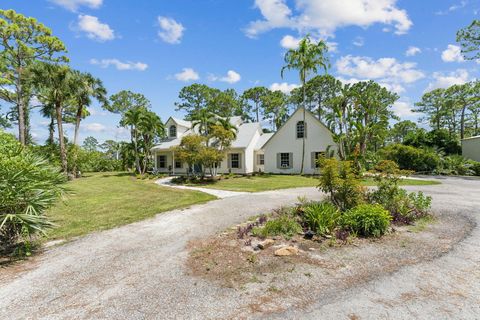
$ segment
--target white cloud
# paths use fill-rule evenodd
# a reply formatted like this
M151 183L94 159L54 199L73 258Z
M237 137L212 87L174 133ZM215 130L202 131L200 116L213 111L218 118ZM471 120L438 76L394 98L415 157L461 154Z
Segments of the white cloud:
M464 60L463 56L461 52L461 48L459 46L449 44L446 49L442 52L441 57L444 62L463 62Z
M99 60L95 59L91 59L89 64L98 65L103 68L106 68L112 65L113 66L118 70L122 71L129 70L145 71L148 67L149 66L145 63L139 62L133 62L127 61L123 62L117 59L103 59Z
M217 81L226 82L232 84L237 82L241 80L241 75L235 71L233 70L229 70L226 76L220 77L213 75L212 74L208 77L210 81Z
M356 37L352 43L356 46L361 47L363 46L365 42L363 37Z
M460 3L452 5L447 9L449 10L442 11L438 11L434 13L437 15L445 15L449 13L465 7L468 3L468 1L466 0L461 0Z
M85 123L87 124L82 124L81 128L88 132L94 132L98 133L99 132L103 132L107 129L106 126L100 123Z
M463 69L458 69L458 70L445 74L446 73L435 72L432 76L434 81L429 84L426 90L426 92L439 88L447 88L453 85L460 84L464 84L470 80L469 74L467 70Z
M389 90L394 92L401 93L405 91L403 85L415 82L425 77L424 73L416 68L416 63L408 62L401 63L394 58L381 58L377 60L374 60L368 57L353 56L349 55L340 58L335 64L339 74L355 78L358 78L368 80L375 80L385 87Z
M190 68L183 68L181 72L174 75L175 79L186 82L190 81L194 81L199 79L199 75L194 69Z
M401 118L412 117L416 114L412 111L413 107L411 103L406 101L396 101L393 106L392 109L395 114L396 115Z
M86 15L78 15L78 28L82 31L87 33L87 37L91 39L96 39L94 40L102 41L113 40L115 37L114 31L110 28L108 24L100 22L98 18L94 16Z
M184 26L180 23L171 18L160 16L157 18L161 30L158 32L158 36L164 41L171 44L177 44L181 42L181 39L185 30Z
M311 32L323 37L332 37L337 28L349 26L359 26L365 28L373 24L378 23L394 26L396 34L403 34L407 32L413 24L409 18L407 13L404 9L399 9L396 5L397 0L345 0L341 1L335 0L295 0L295 12L288 6L286 0L255 0L255 7L259 9L264 19L251 22L245 30L247 36L251 37L255 37L264 32L277 28L287 28L296 30L302 33Z
M275 91L280 91L287 94L291 92L294 89L299 87L299 85L295 84L289 84L285 82L281 82L283 83L274 83L270 85L270 90Z
M49 0L52 2L63 7L68 10L76 12L79 7L84 6L88 7L92 9L96 9L100 7L102 5L103 1L104 0Z
M411 46L406 50L405 55L408 56L414 56L422 52L423 51L419 48L414 46Z
M281 39L280 44L281 46L286 49L294 49L298 48L299 43L301 39L290 35L286 35ZM329 52L333 53L338 51L337 50L338 43L336 42L327 41L325 42L328 48ZM312 37L312 41L316 42L320 41L317 39L313 39Z

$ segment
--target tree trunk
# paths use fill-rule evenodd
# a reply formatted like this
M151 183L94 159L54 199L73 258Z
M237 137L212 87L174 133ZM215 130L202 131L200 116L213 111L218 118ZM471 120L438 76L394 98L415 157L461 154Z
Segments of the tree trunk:
M79 131L81 119L83 112L83 106L79 106L77 110L76 117L75 127L74 136L74 144L78 146L78 141Z
M464 105L462 109L460 124L461 128L460 129L460 135L461 139L464 139L465 123L465 115L466 105Z
M49 117L51 117L49 127L49 143L53 145L54 143L54 135L55 127L54 129L55 122L55 118L53 114Z
M62 171L66 174L68 174L67 155L66 147L65 144L63 131L62 116L62 109L61 104L60 102L56 102L55 107L57 122L58 134L59 136L60 154L62 169Z
M18 122L19 136L19 140L22 145L26 145L26 140L25 115L24 113L25 109L23 103L23 96L21 80L21 69L19 69L17 75L17 97L16 95L17 100Z
M302 153L301 168L300 175L302 175L304 174L304 170L305 150L305 137L307 132L306 119L306 95L305 82L304 80L303 87L303 119L304 131L302 139Z
M135 165L137 172L141 174L140 162L139 160L138 149L137 136L136 127L135 130L132 124L131 128L133 141L134 145L135 159Z

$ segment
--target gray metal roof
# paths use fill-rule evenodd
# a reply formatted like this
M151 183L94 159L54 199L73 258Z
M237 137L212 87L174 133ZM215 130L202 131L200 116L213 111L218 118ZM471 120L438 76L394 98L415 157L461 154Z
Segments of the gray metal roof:
M254 149L257 150L258 150L262 149L266 142L272 137L274 133L263 133L259 138Z
M261 129L260 123L243 123L238 127L237 136L231 147L234 148L246 148L251 142L256 132Z

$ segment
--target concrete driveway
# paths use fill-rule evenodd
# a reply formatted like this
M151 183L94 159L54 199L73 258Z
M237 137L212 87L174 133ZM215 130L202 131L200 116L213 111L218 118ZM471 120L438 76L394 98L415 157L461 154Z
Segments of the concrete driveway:
M148 220L107 231L93 234L50 250L27 264L25 271L13 274L7 270L0 270L0 319L199 319L224 318L235 314L239 319L252 316L243 307L250 299L237 290L217 286L211 283L185 274L184 264L187 254L186 245L188 241L218 232L249 217L283 205L291 205L300 195L319 200L321 194L313 188L298 189L240 195L165 213ZM293 319L347 319L353 315L359 319L444 319L448 318L467 319L478 319L480 314L480 231L476 226L471 234L447 254L437 259L404 268L388 276L379 278L360 287L353 287L325 301L319 301L303 310L293 310L275 317ZM448 178L440 185L418 187L434 197L434 209L452 215L466 215L478 222L480 218L480 180Z

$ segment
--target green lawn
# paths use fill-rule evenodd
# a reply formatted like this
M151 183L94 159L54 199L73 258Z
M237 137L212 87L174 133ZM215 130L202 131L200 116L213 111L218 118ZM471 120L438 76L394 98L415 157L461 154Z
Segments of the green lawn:
M213 182L207 182L199 184L186 184L192 186L199 186L207 188L224 190L250 192L256 192L281 189L303 187L314 187L318 186L318 178L316 177L293 175L260 175L256 176L238 176L220 180ZM427 185L440 184L440 182L428 180L403 179L400 185ZM376 183L371 179L367 179L362 182L366 186L372 186Z
M162 187L154 184L153 180L137 180L127 173L97 173L88 174L67 184L72 193L68 195L64 203L60 203L49 211L48 216L59 226L53 229L48 232L48 239L69 238L86 234L95 231L107 229L141 220L153 216L158 213L216 199L213 196L200 192Z

